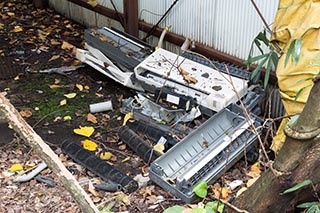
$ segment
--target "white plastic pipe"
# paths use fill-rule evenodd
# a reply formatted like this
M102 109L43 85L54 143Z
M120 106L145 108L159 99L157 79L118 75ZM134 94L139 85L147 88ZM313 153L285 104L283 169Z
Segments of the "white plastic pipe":
M90 111L92 113L101 112L111 110L113 110L112 103L111 101L105 101L107 102L103 102L92 104L89 105Z
M47 167L46 163L43 162L36 167L38 168L36 168L27 174L21 175L22 176L18 176L13 180L16 182L25 182L30 180L40 173L40 172L46 168L47 168Z

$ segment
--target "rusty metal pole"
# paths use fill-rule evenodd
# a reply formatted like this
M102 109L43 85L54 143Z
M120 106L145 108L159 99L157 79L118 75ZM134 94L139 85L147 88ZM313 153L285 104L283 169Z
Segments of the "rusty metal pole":
M138 38L139 36L139 31L138 8L138 0L123 0L124 12L124 18L125 32L126 32Z

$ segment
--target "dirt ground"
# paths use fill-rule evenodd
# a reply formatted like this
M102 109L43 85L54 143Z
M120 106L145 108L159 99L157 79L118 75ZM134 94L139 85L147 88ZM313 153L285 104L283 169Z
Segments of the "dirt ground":
M102 181L89 171L75 163L61 151L60 146L63 141L67 139L80 143L87 138L75 134L73 130L82 126L94 126L95 132L90 138L98 144L97 155L103 152L111 152L113 156L108 162L131 177L139 175L147 177L147 165L118 139L117 132L123 121L124 116L120 111L122 100L134 95L135 92L116 83L102 75L92 68L84 65L76 70L61 74L53 73L39 73L39 70L69 66L77 66L81 65L72 54L72 45L82 48L84 27L62 16L50 9L37 10L26 0L5 0L0 3L0 92L5 92L6 96L26 120L42 138L56 153L101 210L109 209L116 212L126 211L131 212L161 212L168 207L175 205L183 205L183 202L150 181L145 182L145 185L129 195L122 192L107 192L92 189L92 183ZM11 130L3 119L0 123L0 198L0 212L80 212L75 202L62 185L58 176L49 169L42 170L41 175L52 178L56 185L52 186L35 180L19 183L13 181L15 174L6 173L9 167L16 163L22 164L24 172L38 164L42 161L19 136ZM245 183L254 177L248 174L250 166L242 159L218 181L215 185L211 187L209 193L213 193L224 183L234 180L241 180ZM112 101L113 111L93 114L97 122L88 119L89 104L96 103L104 101ZM238 190L234 190L227 193L227 200L231 201ZM71 93L77 94L72 99L64 96ZM61 102L66 99L65 105Z

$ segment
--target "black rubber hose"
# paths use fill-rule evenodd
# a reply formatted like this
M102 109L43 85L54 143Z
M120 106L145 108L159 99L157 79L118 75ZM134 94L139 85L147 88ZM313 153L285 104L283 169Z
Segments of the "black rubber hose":
M138 183L130 177L126 175L122 172L98 157L91 152L84 149L79 145L69 140L65 140L62 144L61 149L76 162L89 170L107 182L112 181L113 183L117 183L121 185L122 189L125 193L131 193L138 189Z
M149 164L162 155L159 152L155 150L144 141L133 131L127 126L123 126L119 129L118 134L121 140L126 144L137 154L147 163Z

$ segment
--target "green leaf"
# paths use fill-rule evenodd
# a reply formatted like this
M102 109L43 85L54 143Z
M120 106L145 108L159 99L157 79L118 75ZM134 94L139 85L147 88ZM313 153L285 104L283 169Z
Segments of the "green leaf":
M296 101L304 90L308 87L312 86L310 85L306 85L308 86L305 86L301 88L300 88L295 97L294 101Z
M262 67L266 62L268 58L269 57L265 57L264 60L261 61L259 65L258 63L258 65L252 73L250 79L251 80L253 80L255 76L256 76L261 69Z
M313 206L312 206L308 209L307 213L318 213L319 211L319 207L315 205Z
M315 205L318 206L320 205L320 202L305 202L307 203L303 203L297 206L297 208L309 208Z
M185 208L181 206L176 206L178 205L174 206L173 206L169 208L162 212L165 213L182 213L183 212Z
M291 55L292 55L295 45L296 40L293 40L290 44L288 51L287 51L285 60L284 67L286 67L289 61Z
M297 81L297 84L300 83L311 80L313 80L313 77L308 77L310 78L304 78Z
M207 213L205 209L201 208L196 208L192 209L190 213Z
M207 187L208 187L206 182L204 181L202 181L197 184L197 185L193 187L193 191L197 196L201 198L205 198L207 195Z
M295 64L297 64L300 58L301 50L301 48L302 44L301 39L296 39L295 42L294 49L292 53L292 57Z
M260 41L256 39L255 38L254 42L259 50L261 54L264 54L263 50L262 50ZM253 50L249 51L252 52L252 51Z
M258 61L264 58L267 58L268 56L268 54L265 54L261 55L253 57L249 57L245 62L245 64L247 64L249 66L254 62Z
M305 186L312 184L311 180L305 180L301 182L290 188L286 190L282 193L281 194L281 195L293 192Z
M264 78L264 87L265 89L267 85L269 80L271 68L272 68L272 61L271 59L272 53L271 53L268 59L267 67L266 70Z
M262 31L264 32L260 32L257 36L256 38L261 41L263 41L266 46L269 46L270 44L270 42L266 35L266 31Z
M207 212L208 213L213 213L217 212L222 213L224 209L225 204L224 206L224 204L217 201L211 201L213 202L208 202L205 207L205 208Z
M273 51L271 55L271 58L273 62L274 67L276 68L278 64L279 58L276 52Z

